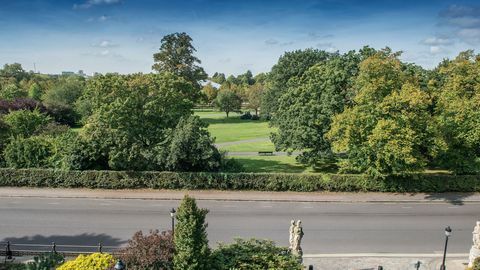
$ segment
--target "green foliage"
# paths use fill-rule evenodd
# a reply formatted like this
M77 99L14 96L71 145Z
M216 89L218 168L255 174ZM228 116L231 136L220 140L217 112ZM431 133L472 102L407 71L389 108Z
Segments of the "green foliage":
M226 80L225 74L223 73L221 73L215 72L213 76L211 78L212 81L219 84L223 84Z
M4 157L6 162L6 166L12 168L48 168L52 166L51 161L51 157L53 153L53 147L52 138L44 136L33 136L28 138L18 137L11 140L4 150Z
M29 262L26 266L26 270L52 270L56 269L56 267L64 263L64 257L60 254L51 252L49 253L43 254L39 256L35 256L33 262Z
M218 91L219 90L214 87L213 87L211 83L209 83L202 87L202 93L205 97L206 98L206 102L210 104L211 103L214 101L217 96Z
M255 83L247 89L248 108L252 109L255 111L255 115L258 116L258 112L261 106L261 104L265 90L265 86L260 83Z
M194 172L190 173L172 172L93 171L67 171L43 169L5 169L0 169L0 186L13 186L67 188L133 189L138 188L163 189L203 189L236 190L281 191L309 192L314 191L349 192L356 191L369 192L480 192L480 175L458 175L413 173L401 175L389 175L382 178L376 178L366 175L307 174L265 173L220 173Z
M342 172L358 172L378 176L391 173L403 173L421 170L426 166L429 155L428 151L432 139L431 128L427 125L432 121L428 109L431 104L431 100L427 94L420 89L419 85L406 81L405 76L401 69L401 64L397 57L387 49L362 61L359 74L355 81L356 93L353 100L353 106L347 108L341 113L334 116L330 131L325 135L332 144L333 148L336 152L346 152L348 157L341 165Z
M331 118L335 115L343 111L344 106L348 103L349 90L358 71L358 66L361 57L359 53L350 52L344 55L333 57L310 68L297 80L291 81L290 86L280 98L278 102L278 110L272 118L271 125L278 128L278 132L273 134L272 139L277 149L284 151L304 151L298 159L304 163L313 164L332 157L330 144L324 137L330 128Z
M1 70L0 68L0 77L9 77L13 78L18 82L28 77L28 75L19 63L14 63L12 64L5 64Z
M83 77L73 76L69 76L67 77L62 77L56 82L54 86L48 89L42 97L44 104L48 106L72 106L79 97L81 96L85 86L85 80Z
M113 256L109 254L101 253L94 253L90 255L80 255L75 259L67 262L56 269L59 270L77 270L81 269L98 270L104 270L108 269L113 266L115 262Z
M279 58L278 62L272 68L268 76L268 89L266 92L262 102L262 113L271 114L276 112L278 105L278 100L287 88L289 80L296 77L299 78L311 67L330 58L331 54L327 52L314 49L307 49L305 50L298 50L290 52L287 52Z
M9 135L16 136L27 137L32 135L45 125L52 121L50 117L45 114L41 113L38 109L32 111L28 110L24 110L12 111L8 114L3 117L3 121L9 126Z
M33 83L29 88L28 93L28 97L35 100L40 101L42 94L42 90L38 83Z
M67 77L62 77L56 82L54 86L48 89L42 97L43 102L52 113L57 121L58 122L72 126L79 120L79 116L75 113L74 106L76 101L83 93L85 86L85 80L83 77L75 76L69 76Z
M160 233L157 229L156 231L151 231L149 235L145 235L140 231L135 233L131 240L129 240L128 245L119 252L121 260L127 265L129 270L169 270L173 269L173 263L174 247L172 234L169 232L164 232Z
M11 100L18 98L26 97L27 96L25 92L15 84L13 83L9 84L7 84L7 85L0 89L0 99Z
M210 138L210 134L206 128L206 124L202 122L198 116L191 116L186 118L181 119L173 131L168 137L170 142L168 146L160 145L159 153L160 152L165 154L161 155L166 160L161 160L160 164L168 170L177 171L215 171L220 168L222 156L214 144L214 139Z
M472 270L480 270L480 257L478 258L476 258L473 265Z
M200 209L197 207L195 199L186 195L178 208L176 216L177 224L175 228L174 239L175 246L174 267L175 270L210 270L211 258L210 259L211 252L208 246L207 231L206 233L207 224L204 222L208 211L207 209Z
M104 76L97 76L90 81L83 99L88 101L92 106L92 115L87 119L84 127L81 132L82 137L92 146L91 160L97 160L102 164L107 163L108 168L119 170L140 170L155 169L155 154L152 149L158 149L166 139L169 134L169 129L174 128L182 116L189 115L193 104L183 96L182 92L188 92L192 90L192 85L181 78L169 73L160 74L137 74L124 76L112 74Z
M471 173L480 171L480 79L480 57L473 55L473 52L469 51L460 54L455 60L447 63L439 69L439 75L442 81L437 81L439 88L436 94L437 105L435 109L436 121L438 125L437 130L439 135L436 143L438 155L436 160L439 165L447 168L461 174L467 173Z
M275 246L274 242L266 240L250 239L246 240L242 239L235 239L234 243L226 245L222 244L214 251L212 255L214 262L214 269L219 270L263 270L267 269L276 270L300 270L304 267L299 263L297 258L288 253L288 249Z
M207 79L207 75L202 67L198 66L201 62L198 58L193 55L196 50L192 44L192 39L187 33L173 33L163 37L161 41L162 44L159 52L154 54L153 56L155 63L152 67L155 70L159 72L168 72L183 78L194 86L195 91L184 93L189 98L193 101L199 97L199 92L200 88L199 81Z
M240 111L242 101L240 96L232 90L228 89L220 89L216 98L216 105L220 110L225 112L228 118L230 112L236 112Z

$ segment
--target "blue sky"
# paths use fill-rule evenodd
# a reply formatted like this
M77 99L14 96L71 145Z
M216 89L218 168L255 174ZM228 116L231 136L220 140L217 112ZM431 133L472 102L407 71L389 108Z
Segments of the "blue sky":
M217 71L229 74L240 74L248 69L255 73L269 71L271 67L285 51L308 48L315 48L343 52L367 45L377 48L388 46L395 50L403 50L402 60L414 62L428 68L432 68L445 57L453 57L461 51L467 49L474 49L480 52L480 4L476 1L462 1L440 0L436 1L408 0L399 1L309 0L298 1L272 0L257 1L177 0L0 0L0 64L19 62L28 70L33 69L33 62L42 73L58 73L62 71L109 72L151 72L152 54L158 50L162 36L174 32L187 32L193 39L203 66L210 75Z

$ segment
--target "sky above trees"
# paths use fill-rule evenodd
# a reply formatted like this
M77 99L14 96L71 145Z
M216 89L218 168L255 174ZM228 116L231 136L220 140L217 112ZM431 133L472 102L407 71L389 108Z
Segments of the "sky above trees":
M244 73L248 68L254 73L268 71L283 52L297 49L312 48L342 52L368 45L378 48L389 46L395 51L400 50L405 51L400 59L430 68L437 64L442 58L455 56L464 49L480 49L480 4L472 0L458 1L448 0L426 1L410 0L400 1L308 0L301 1L273 0L256 1L250 0L237 1L191 0L185 1L147 0L1 0L0 12L0 64L19 62L28 70L35 68L44 73L58 73L62 71L111 72L129 73L136 72L150 72L153 61L152 55L159 50L161 37L172 32L187 32L192 38L203 67L210 75L216 71L232 74Z

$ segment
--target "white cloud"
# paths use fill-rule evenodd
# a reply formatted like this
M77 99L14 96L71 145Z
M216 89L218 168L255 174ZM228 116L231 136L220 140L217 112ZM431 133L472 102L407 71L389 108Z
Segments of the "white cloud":
M437 46L430 46L430 53L435 54L437 54L441 52L442 51L441 47Z
M109 40L102 40L97 43L92 44L92 47L107 48L112 48L117 46L117 45L113 43Z
M76 9L85 9L89 8L93 6L102 5L110 5L117 4L121 3L121 0L88 0L84 3L80 4L74 4L73 8Z
M96 17L92 17L87 20L87 22L104 22L110 19L110 17L105 15L101 15L103 16Z
M103 50L100 54L100 55L105 56L109 55L110 54L110 50L106 49L108 50Z
M450 45L454 43L453 40L450 39L445 37L446 38L440 37L431 37L422 41L423 44L433 46L446 45Z

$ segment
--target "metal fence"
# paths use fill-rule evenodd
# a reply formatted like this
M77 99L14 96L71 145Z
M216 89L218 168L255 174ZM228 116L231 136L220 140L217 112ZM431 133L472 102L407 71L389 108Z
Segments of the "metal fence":
M6 242L0 242L0 246L3 247L0 251L0 257L4 257L3 258L4 263L10 262L18 258L29 256L34 256L50 252L59 253L66 257L77 256L81 254L89 254L97 252L103 253L118 254L120 247L116 246L105 246L101 243L95 246L81 245L59 244L54 242L50 244L32 244L12 243L8 241Z

